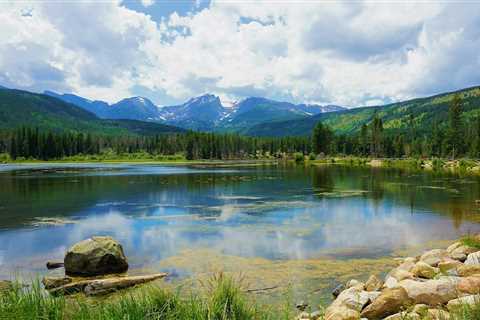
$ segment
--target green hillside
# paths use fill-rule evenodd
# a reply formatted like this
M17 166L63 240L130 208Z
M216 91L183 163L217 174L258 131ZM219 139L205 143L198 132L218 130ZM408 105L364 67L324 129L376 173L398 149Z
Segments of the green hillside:
M480 114L480 87L474 87L424 98L420 98L391 104L382 106L353 108L349 110L322 114L302 119L264 123L252 127L245 134L253 136L285 136L294 135L298 136L309 135L317 122L321 121L329 126L338 134L349 134L358 132L363 124L368 124L373 118L376 113L383 121L383 125L386 130L393 131L407 131L413 124L418 132L422 131L426 132L430 131L434 122L438 122L440 126L445 124L448 117L448 110L449 104L455 93L459 93L462 99L463 105L463 116L466 121Z
M67 130L72 131L111 135L134 134L149 135L163 133L185 131L182 129L165 125L132 120L103 120L98 118L93 114L72 104L67 103L56 98L42 94L38 94L25 91L0 88L0 129L11 129L23 126L34 127L44 130L63 131Z

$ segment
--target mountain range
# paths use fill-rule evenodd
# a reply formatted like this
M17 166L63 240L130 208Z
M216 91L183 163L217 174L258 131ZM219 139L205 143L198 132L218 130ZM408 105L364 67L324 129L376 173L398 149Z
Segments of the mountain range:
M253 126L266 122L303 119L323 113L347 110L343 107L334 105L295 104L287 102L281 102L259 97L251 97L240 101L228 107L222 105L219 97L211 94L207 94L193 98L180 105L158 107L148 99L143 97L133 97L124 99L112 105L102 101L94 101L72 94L60 94L50 91L44 91L46 95L55 97L91 112L103 119L129 119L167 124L187 129L202 131L224 131L243 133Z
M37 127L41 129L60 130L68 130L107 134L128 134L147 135L163 133L184 132L188 129L203 131L234 132L252 136L301 136L310 135L314 126L320 121L330 127L336 134L352 134L358 132L364 124L370 123L375 116L382 118L384 129L390 132L413 132L419 134L433 130L434 123L441 127L447 125L449 105L455 94L462 96L463 110L462 116L467 126L472 119L480 116L480 87L472 87L456 91L379 106L354 108L348 109L336 106L325 106L298 104L276 101L258 97L247 98L229 107L223 106L219 98L213 95L205 95L191 99L183 104L159 108L148 99L140 97L127 98L111 105L101 101L94 101L70 94L58 94L51 92L41 94L12 89L0 88L0 129L8 129L23 126Z

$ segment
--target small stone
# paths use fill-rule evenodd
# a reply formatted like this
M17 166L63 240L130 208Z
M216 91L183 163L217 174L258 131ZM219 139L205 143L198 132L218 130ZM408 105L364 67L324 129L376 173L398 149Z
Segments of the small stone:
M479 275L480 277L480 264L473 264L469 265L465 264L458 267L457 270L459 276L464 277L476 275Z
M308 303L307 303L303 301L300 302L296 304L296 308L301 311L307 310L305 309L308 307Z
M431 279L435 277L435 276L439 271L439 269L431 266L423 261L422 261L417 262L417 263L412 270L412 273L416 276L422 278Z
M453 252L456 249L464 245L460 242L458 241L454 243L448 247L447 247L446 251L449 253Z
M446 256L447 258L448 253L446 250L440 249L435 249L426 252L420 257L420 261L422 261L430 265L436 267Z
M318 311L315 311L310 314L310 318L313 320L317 320L321 319L322 314L321 312L317 310Z
M345 290L345 286L344 284L340 284L336 286L332 292L332 294L335 298L339 296L341 292Z
M377 291L381 289L383 285L383 283L379 278L374 275L371 275L365 284L365 290L368 291Z
M294 319L299 320L310 320L311 318L310 314L306 312L302 312Z
M478 252L472 253L468 255L466 260L464 264L467 265L480 265L480 251Z

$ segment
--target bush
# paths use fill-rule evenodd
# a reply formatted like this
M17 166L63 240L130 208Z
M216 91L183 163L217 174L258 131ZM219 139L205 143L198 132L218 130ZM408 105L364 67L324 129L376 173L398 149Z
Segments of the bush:
M309 154L309 160L316 160L316 157L315 152L314 154L313 152Z
M304 162L304 155L301 153L296 153L295 152L294 157L295 162L300 163L300 162Z

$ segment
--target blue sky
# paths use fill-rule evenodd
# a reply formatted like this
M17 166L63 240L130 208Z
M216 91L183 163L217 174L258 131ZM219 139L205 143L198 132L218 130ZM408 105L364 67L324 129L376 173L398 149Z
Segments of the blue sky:
M205 93L217 94L225 104L250 96L258 96L301 103L330 103L353 107L386 103L453 90L480 84L480 2L447 2L295 1L252 0L238 1L168 1L164 0L63 1L0 1L0 85L39 92L46 90L73 93L92 99L114 102L126 97L138 95L149 98L159 105L176 104Z

